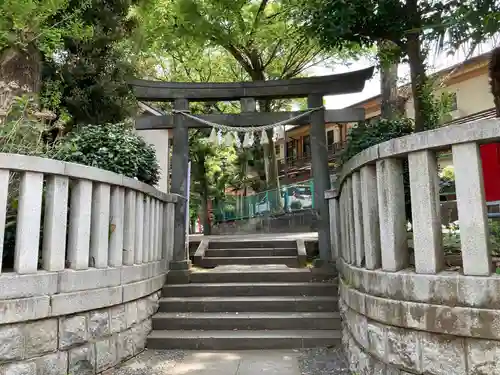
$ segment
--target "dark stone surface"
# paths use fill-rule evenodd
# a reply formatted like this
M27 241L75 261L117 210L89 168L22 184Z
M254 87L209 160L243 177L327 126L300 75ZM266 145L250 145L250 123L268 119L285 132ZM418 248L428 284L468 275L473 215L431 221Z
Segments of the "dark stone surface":
M185 117L181 114L175 114L174 142L172 156L172 169L176 173L172 173L171 188L171 192L184 197L188 197L188 174L189 152L188 128L185 124ZM181 198L175 206L174 239L173 261L182 261L187 259L188 255L188 242L186 229L187 201ZM188 101L184 99L179 99L175 101L174 107L178 110L186 110L190 107Z
M191 271L189 270L174 270L168 272L167 275L166 283L169 284L185 284L190 282L190 277Z
M333 75L285 80L256 81L228 83L202 83L168 82L141 80L131 80L130 84L138 100L155 101L171 101L182 98L197 101L219 101L232 100L249 97L261 99L271 98L275 99L284 98L305 97L310 94L333 95L362 92L366 80L372 78L374 67L365 69Z
M310 130L311 139L312 172L314 184L314 200L315 206L318 216L318 242L320 257L325 261L331 260L330 228L329 211L328 203L325 197L325 191L329 191L331 187L328 160L327 142L325 130L324 117L322 111L317 111L310 115L311 125L311 132ZM323 97L320 95L308 95L308 107L313 108L317 107L323 103Z
M302 375L351 375L349 368L349 364L343 349L342 347L334 347L332 348L325 348L303 349L299 358L299 366Z
M196 117L216 123L229 126L244 127L268 125L283 121L299 115L300 111L294 112L258 112L254 113L248 112L243 112L239 114L220 114L196 115ZM339 110L324 110L324 123L339 123L356 122L365 118L365 110L361 108L348 108ZM161 129L174 129L174 115L168 115L158 116L146 115L136 119L136 130ZM186 118L187 123L190 128L201 128L209 126L194 120ZM309 116L306 116L294 121L294 125L305 125L310 123Z

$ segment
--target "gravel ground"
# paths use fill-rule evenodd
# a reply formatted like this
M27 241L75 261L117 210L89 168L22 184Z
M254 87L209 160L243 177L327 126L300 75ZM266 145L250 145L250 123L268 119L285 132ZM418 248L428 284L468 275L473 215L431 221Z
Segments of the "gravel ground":
M185 354L183 351L171 350L166 351L162 350L145 350L145 351L114 369L109 370L104 372L103 375L166 375L170 374L176 363L180 361L184 358Z
M302 375L352 375L349 371L349 365L346 357L343 351L342 347L333 347L331 348L325 348L303 349L298 359L299 361L299 365Z
M187 352L182 351L162 350L146 350L134 358L112 370L105 371L102 375L171 375L176 364L182 362L186 358ZM311 349L293 350L296 354L301 375L350 375L348 362L341 347L335 347L331 348L317 348ZM193 370L187 372L179 370L173 372L185 375L196 374L201 372ZM220 375L233 375L229 374L220 373Z

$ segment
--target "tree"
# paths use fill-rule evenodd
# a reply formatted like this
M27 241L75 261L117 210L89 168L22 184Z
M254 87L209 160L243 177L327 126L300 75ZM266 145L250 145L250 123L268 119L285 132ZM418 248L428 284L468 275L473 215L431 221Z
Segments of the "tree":
M217 50L223 56L232 58L238 64L238 69L230 68L237 71L239 79L252 81L279 79L288 79L305 75L308 68L318 64L330 62L339 57L337 53L326 54L317 42L300 32L300 28L288 14L285 1L213 0L151 0L138 10L146 40L158 50L172 50L178 48L178 44L187 42L196 43L205 48ZM278 174L271 129L267 134L270 141L264 148L264 157L270 161L267 182L270 189L278 187ZM269 111L276 108L276 103L261 101L259 105L259 111Z
M191 196L200 202L204 232L205 236L211 234L211 225L209 215L209 208L208 204L209 200L216 202L224 202L225 198L226 189L231 183L236 173L237 168L235 162L237 157L235 147L215 147L208 143L206 132L198 130L193 130L190 136L191 185Z
M409 61L415 114L415 131L420 131L433 126L429 113L430 99L427 94L426 87L428 83L425 67L425 59L429 40L440 34L442 42L445 35L452 36L448 39L452 45L462 43L472 36L476 41L481 39L494 28L490 25L486 28L479 27L478 15L482 15L484 20L489 11L498 10L497 0L470 1L440 0L429 1L407 0L357 0L346 2L341 0L300 1L292 1L296 18L326 47L337 48L347 40L367 46L371 46L389 41L397 47L395 56L399 59L406 56Z
M134 0L20 0L4 0L0 5L0 76L2 81L16 82L19 87L34 93L41 93L41 104L44 108L52 110L59 116L68 112L74 123L92 123L117 122L122 120L134 110L133 101L126 82L133 74L125 56L117 43L129 36L134 26L133 19L129 17L129 11Z
M122 45L122 40L128 38L136 25L133 17L129 17L129 12L135 0L90 0L90 5L79 14L79 21L84 26L92 29L91 35L83 37L77 33L64 37L62 46L58 49L57 54L45 54L44 59L42 104L60 115L66 112L71 116L71 124L99 124L120 122L135 112L135 100L127 83L135 73ZM68 6L52 17L53 24L57 24L79 7L80 0L69 0Z
M74 8L72 13L66 13L57 23L53 23L53 18L56 14L65 12L69 6L67 0L3 0L0 4L0 80L7 83L14 82L20 87L25 87L22 91L37 92L40 86L41 65L44 54L48 55L53 53L61 46L63 38L71 34L79 34L85 36L86 32L79 21L78 15L87 6L87 2L80 2L78 7Z
M500 117L500 47L498 47L493 51L489 66L489 74L491 90L492 94L494 97L494 101L496 112L496 117Z

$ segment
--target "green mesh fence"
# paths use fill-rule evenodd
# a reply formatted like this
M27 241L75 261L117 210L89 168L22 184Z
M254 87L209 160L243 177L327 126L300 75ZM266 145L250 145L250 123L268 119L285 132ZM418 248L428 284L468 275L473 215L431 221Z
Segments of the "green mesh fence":
M314 185L312 180L308 180L301 182L283 186L279 189L270 190L247 196L226 195L223 202L219 202L213 205L213 210L214 220L217 222L227 221L250 218L266 215L284 213L314 208Z
M219 202L213 205L213 218L216 222L220 222L251 218L265 215L291 212L315 208L314 199L314 184L312 179L289 185L282 186L280 189L270 190L247 196L226 195L223 202ZM446 201L448 197L455 198L455 189L453 185L452 187L442 189L441 194L442 201Z

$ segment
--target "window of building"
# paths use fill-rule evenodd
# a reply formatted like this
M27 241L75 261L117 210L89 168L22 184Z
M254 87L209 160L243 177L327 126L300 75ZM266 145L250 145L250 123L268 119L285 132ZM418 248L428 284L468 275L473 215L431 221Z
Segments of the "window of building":
M293 157L291 158L295 158L297 157L298 141L296 140L292 140L287 142L286 152L286 157L288 158Z
M327 145L329 146L333 144L334 142L334 132L333 130L329 130L328 132L327 130Z
M458 110L457 93L455 92L450 92L449 94L450 102L451 100L450 107L451 111L455 111Z
M304 156L309 155L311 155L311 147L310 136L308 135L303 137L303 154Z
M281 153L281 149L280 145L275 145L275 152L276 156L278 156L279 157Z

